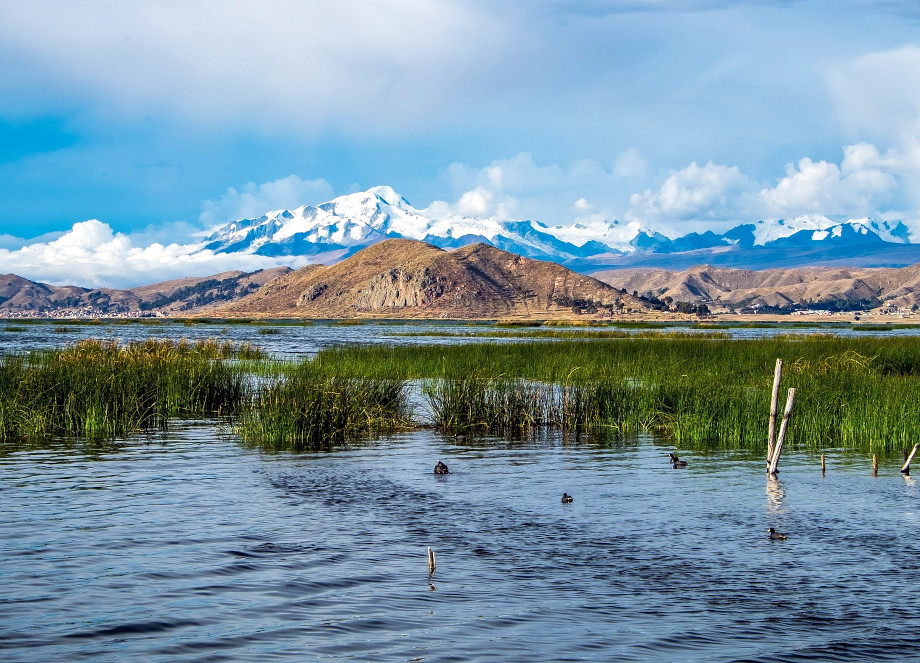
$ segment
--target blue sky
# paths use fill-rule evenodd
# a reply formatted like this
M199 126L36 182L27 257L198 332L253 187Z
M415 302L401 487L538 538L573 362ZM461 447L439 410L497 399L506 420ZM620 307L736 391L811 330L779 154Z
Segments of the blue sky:
M193 232L239 217L305 204L386 183L420 209L436 203L461 214L537 219L555 225L590 218L637 220L671 235L769 218L814 215L920 219L920 6L897 0L609 0L522 2L495 0L266 1L0 2L0 251L0 260L19 267L12 252L27 244L46 243L90 218L103 222L84 242L121 242L122 248L190 241Z

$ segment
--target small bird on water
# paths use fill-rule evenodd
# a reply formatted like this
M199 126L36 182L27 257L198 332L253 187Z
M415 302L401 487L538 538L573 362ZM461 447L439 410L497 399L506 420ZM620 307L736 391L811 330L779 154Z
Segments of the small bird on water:
M683 468L688 466L687 462L679 459L675 454L669 452L670 462L673 468Z
M561 499L561 502L566 504L574 502L573 501L573 497L564 492L564 493Z
M448 466L439 460L437 464L434 469L434 474L449 474Z
M778 532L772 527L768 528L769 538L772 540L786 540L788 536L784 533Z

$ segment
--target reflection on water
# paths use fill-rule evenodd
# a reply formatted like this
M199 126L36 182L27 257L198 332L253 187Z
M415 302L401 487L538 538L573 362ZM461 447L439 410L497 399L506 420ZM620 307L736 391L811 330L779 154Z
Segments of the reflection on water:
M920 566L916 483L885 464L875 479L863 464L835 463L822 480L812 457L784 456L781 479L764 480L763 458L729 452L685 455L690 467L674 472L654 439L637 439L606 447L544 439L533 445L486 440L461 445L423 430L329 454L259 454L202 426L172 431L156 441L140 439L90 456L70 444L0 455L0 656L4 661L395 660L563 660L686 661L905 660L917 650L920 600L910 581ZM785 542L771 542L765 530L771 526L790 535ZM452 472L438 477L431 470L440 457ZM437 553L437 569L428 573L427 546ZM560 503L563 491L576 497L572 504Z
M777 515L785 512L783 501L785 494L785 490L781 481L774 476L768 474L766 480L766 492L768 503L768 512L772 515Z

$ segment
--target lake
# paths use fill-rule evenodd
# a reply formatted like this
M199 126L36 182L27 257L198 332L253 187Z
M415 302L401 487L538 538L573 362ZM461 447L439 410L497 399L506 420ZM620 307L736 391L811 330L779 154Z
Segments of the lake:
M109 450L61 444L40 450L9 452L0 459L0 578L0 656L6 661L183 661L343 660L392 661L502 660L690 661L905 660L919 646L920 598L913 583L920 561L917 483L886 464L874 478L867 458L830 456L823 478L816 458L800 455L785 457L779 481L766 481L761 459L732 453L685 454L689 468L672 470L665 454L671 449L645 437L605 446L549 438L524 445L488 440L462 446L426 430L327 453L266 455L246 448L207 425L184 425L160 437L135 439ZM437 571L428 577L426 547L437 553ZM786 541L771 541L765 531L770 525L788 534ZM439 459L452 469L445 477L431 473ZM560 503L563 491L575 496L572 504Z
M902 660L914 658L920 642L920 597L913 584L920 561L920 487L890 459L874 477L868 455L829 452L823 477L818 457L800 452L784 455L778 480L767 480L762 457L741 452L680 453L690 466L672 470L666 454L674 448L650 436L590 443L552 435L522 444L482 437L462 444L425 429L318 454L267 454L246 447L215 422L185 422L164 433L103 445L58 441L37 448L0 447L0 659L7 661L273 661L284 660L441 661L709 661ZM309 353L329 342L386 342L387 325L318 326L282 328L279 334L245 337L283 357ZM52 325L35 325L48 330L46 344L76 333L105 337L96 326L58 333ZM214 325L172 326L188 338L216 336ZM437 553L437 570L428 576L427 546ZM786 541L769 540L768 526L789 534ZM431 472L439 459L451 468L445 477ZM144 325L111 325L112 330L144 329ZM28 345L32 333L8 332ZM575 496L572 505L560 502L563 491ZM226 335L235 340L237 326L228 325Z

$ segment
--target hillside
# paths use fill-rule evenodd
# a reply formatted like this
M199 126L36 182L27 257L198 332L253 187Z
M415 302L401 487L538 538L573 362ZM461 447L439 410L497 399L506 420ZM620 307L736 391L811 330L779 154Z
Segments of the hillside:
M596 279L576 273L557 264L529 259L480 243L449 251L415 240L393 239L377 243L332 266L312 265L282 277L255 293L214 312L218 315L249 316L292 316L310 318L372 317L404 318L425 317L487 319L510 317L561 317L575 315L612 315L616 310L645 308L642 302Z
M618 288L661 299L714 304L714 310L770 307L787 310L797 307L824 308L838 310L857 310L878 306L883 302L907 308L920 303L920 264L902 268L858 268L817 267L790 269L745 270L700 266L682 271L671 271L660 269L633 269L605 270L592 274L597 278Z
M195 314L245 296L291 270L285 267L247 273L236 270L205 277L189 277L123 290L106 288L91 289L74 286L55 286L31 281L13 274L0 276L0 316L38 316L149 315Z

